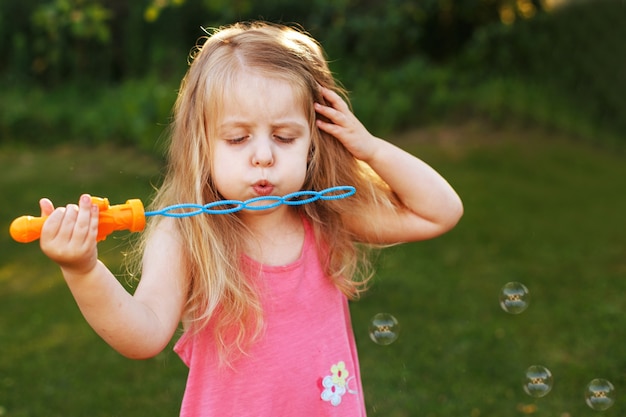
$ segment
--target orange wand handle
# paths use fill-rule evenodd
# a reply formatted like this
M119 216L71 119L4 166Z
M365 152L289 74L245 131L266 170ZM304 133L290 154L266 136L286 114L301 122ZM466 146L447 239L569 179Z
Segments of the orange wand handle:
M99 206L99 220L97 240L99 241L103 240L114 231L123 230L128 230L132 232L142 231L145 226L145 221L144 208L142 202L137 199L128 200L125 204L110 206L107 198L92 197L92 203ZM21 216L13 221L10 226L10 235L16 242L27 243L39 239L43 225L48 217Z

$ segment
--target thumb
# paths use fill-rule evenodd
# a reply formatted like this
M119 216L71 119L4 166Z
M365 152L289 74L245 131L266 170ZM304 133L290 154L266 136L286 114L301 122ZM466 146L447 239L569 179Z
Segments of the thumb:
M46 198L42 198L39 202L41 210L41 216L49 216L54 211L54 207L52 202L48 199Z

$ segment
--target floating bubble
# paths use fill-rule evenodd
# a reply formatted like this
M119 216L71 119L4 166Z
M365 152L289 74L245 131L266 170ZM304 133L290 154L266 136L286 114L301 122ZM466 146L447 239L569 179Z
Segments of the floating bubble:
M594 379L587 385L585 395L585 401L590 408L601 411L610 408L614 402L614 386L608 380L602 379Z
M527 368L525 380L523 387L525 392L532 397L539 398L543 397L551 391L553 384L553 378L551 372L546 367L539 365L534 365Z
M519 314L524 311L528 307L530 299L529 292L526 286L518 282L508 282L501 290L499 298L500 305L505 312L512 314Z
M376 343L380 345L388 345L394 342L399 337L399 325L397 320L393 315L386 313L379 313L374 316L370 322L369 331L370 338Z

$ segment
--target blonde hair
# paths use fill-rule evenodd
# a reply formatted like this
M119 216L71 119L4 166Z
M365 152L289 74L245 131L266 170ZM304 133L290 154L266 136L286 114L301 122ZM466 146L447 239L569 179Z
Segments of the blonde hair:
M166 176L150 208L155 209L183 202L206 203L222 199L212 181L211 140L223 97L236 82L243 68L290 83L301 99L310 124L312 140L309 164L303 190L319 190L338 185L353 185L358 192L347 200L317 202L291 208L300 212L312 225L325 272L340 290L350 298L356 298L365 288L371 273L365 246L355 242L355 238L343 227L342 218L348 214L367 221L377 204L396 204L387 186L365 165L356 160L339 141L318 129L313 102L323 102L319 85L346 95L335 81L319 44L307 34L294 28L260 22L236 24L217 30L195 47L191 54L191 65L183 80L173 112ZM223 360L232 352L245 352L250 343L263 333L263 313L257 290L248 278L249 271L242 270L241 256L248 232L236 213L227 215L199 215L176 220L190 277L183 321L195 332L211 323L214 327L217 347ZM144 246L159 218L155 218L141 238Z

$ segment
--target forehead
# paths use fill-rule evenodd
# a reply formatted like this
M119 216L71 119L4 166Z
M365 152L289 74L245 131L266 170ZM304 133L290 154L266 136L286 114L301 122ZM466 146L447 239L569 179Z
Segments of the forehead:
M233 120L258 120L275 121L285 119L300 119L308 120L308 108L306 94L297 84L278 77L269 76L249 71L242 71L240 75L233 78L232 83L224 86L222 104L219 118L221 123Z

